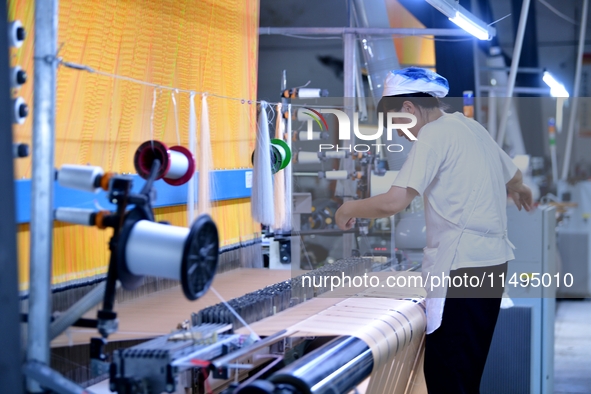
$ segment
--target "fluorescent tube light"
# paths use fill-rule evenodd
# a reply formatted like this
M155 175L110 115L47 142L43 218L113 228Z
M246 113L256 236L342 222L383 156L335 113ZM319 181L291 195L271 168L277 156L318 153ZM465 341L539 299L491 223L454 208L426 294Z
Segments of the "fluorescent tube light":
M550 88L550 93L552 97L569 97L569 93L566 90L563 84L559 83L549 72L545 71L543 75L543 80Z
M478 24L474 21L463 14L461 12L457 11L455 16L448 19L464 30L481 40L488 40L491 38L487 29L484 28Z
M481 40L489 40L496 35L496 29L486 24L481 20L475 17L474 15L454 1L442 0L426 0L426 2L430 4L445 15L451 21L464 30Z

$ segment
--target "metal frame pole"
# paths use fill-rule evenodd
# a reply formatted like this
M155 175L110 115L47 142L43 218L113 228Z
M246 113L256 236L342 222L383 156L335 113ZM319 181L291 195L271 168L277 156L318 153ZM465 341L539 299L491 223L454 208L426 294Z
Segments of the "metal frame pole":
M527 22L527 17L529 12L530 0L523 0L522 8L519 23L513 54L509 78L509 82L507 88L507 95L505 99L502 115L497 137L497 143L502 147L504 141L510 108L512 101L511 99L513 95L515 84L521 53L525 30Z
M475 77L474 98L474 109L475 107L474 119L481 122L482 103L481 92L481 79L479 61L479 49L477 41L473 39L473 53L474 73Z
M18 287L18 266L16 242L15 204L13 160L12 116L11 90L9 77L10 73L9 48L7 30L8 32L6 1L0 5L0 31L4 32L0 37L0 93L0 106L2 113L0 120L0 176L0 186L3 190L0 194L0 246L0 376L0 388L16 394L21 394L23 390L21 367L22 360Z
M474 119L482 123L481 115L482 111L481 84L481 73L479 58L479 51L478 40L473 39L473 57L474 77L475 81L474 92ZM471 12L474 13L478 7L477 0L471 0Z
M492 138L496 140L497 130L497 99L496 94L494 90L490 90L488 97L488 130Z
M58 11L58 0L35 1L34 84L32 178L30 238L30 288L29 293L28 360L35 360L48 365L50 361L49 336L49 328L51 309L51 284L53 208L54 158L55 106L57 61L55 57L57 53ZM37 382L29 380L28 385L31 392L42 392Z
M473 37L471 34L461 29L433 29L425 28L421 29L417 28L383 28L361 27L259 27L259 35L344 35L345 37L348 35L387 35L416 36L439 36L462 37Z
M537 94L542 95L550 95L550 88L539 87L513 87L513 93ZM490 86L481 86L481 91L486 92L490 92L501 93L506 90L502 87Z
M60 335L85 314L101 302L103 299L106 287L106 281L103 281L92 290L80 299L65 312L59 316L56 320L51 323L49 337L50 341L54 339Z
M585 44L585 37L587 22L588 4L588 0L583 0L583 9L581 19L580 29L578 50L574 86L572 97L573 97L573 101L571 105L568 127L567 141L566 143L564 161L563 163L561 180L565 181L567 179L570 165L574 135L574 129L578 106L578 100L582 70L582 61Z
M356 87L355 83L356 56L356 34L352 31L346 32L343 39L344 47L344 101L345 111L350 120L350 125L353 126L353 116L355 108L355 91ZM351 253L354 243L354 234L343 234L343 258L351 257ZM355 183L350 180L340 181L342 185L342 189L345 201L351 200L353 195L355 195ZM341 169L347 170L351 174L354 169L354 163L352 159L342 159ZM348 1L349 13L349 22L351 26L354 23L353 18L353 5L352 1ZM354 145L355 136L352 132L353 143L349 140L343 141L343 147ZM351 27L346 30L352 30Z

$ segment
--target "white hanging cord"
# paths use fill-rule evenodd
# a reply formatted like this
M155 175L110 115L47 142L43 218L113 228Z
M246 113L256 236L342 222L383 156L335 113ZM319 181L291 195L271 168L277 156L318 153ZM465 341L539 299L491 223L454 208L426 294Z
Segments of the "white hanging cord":
M280 230L284 228L285 224L286 204L285 181L285 176L283 171L279 171L274 174L274 205L275 215L274 228ZM277 120L275 128L275 138L278 139L283 140L283 119L281 115L282 111L282 104L277 104Z
M157 99L157 88L153 90L153 100L151 109L150 124L150 139L152 142L152 149L154 149L153 140L154 142L154 118L155 110Z
M253 179L251 199L251 213L253 218L258 222L264 225L271 226L274 224L273 181L273 176L271 166L269 128L267 114L267 103L263 101L261 107L258 123L253 168Z
M196 149L196 113L194 99L196 94L192 93L190 95L190 104L189 127L189 149L194 158L195 157ZM188 216L187 225L190 226L195 218L194 212L195 212L196 183L196 177L195 172L189 181L188 185L187 194L187 212Z
M207 95L203 93L202 98L201 127L199 158L199 171L198 202L198 210L199 214L209 214L211 210L210 183L210 177L209 175L212 168L212 156L210 136L210 131L209 114L207 100Z
M292 163L290 162L284 170L285 184L286 203L285 210L285 217L284 230L289 231L292 226ZM287 123L286 144L288 145L290 152L292 149L292 123L291 108L291 104L288 104L287 109Z
M250 99L231 97L208 92L202 92L176 87L165 86L129 77L97 70L89 66L81 64L66 61L57 57L53 57L57 64L71 69L83 71L102 76L122 80L129 82L152 87L162 90L167 90L176 91L177 93L198 94L207 94L207 96L230 100L238 101L242 104L246 104L250 105L263 103L264 99L259 101ZM343 105L314 105L315 108L343 108ZM296 107L308 107L308 104L292 104ZM267 103L273 105L277 104L276 102L274 103Z
M575 20L557 10L557 9L550 4L544 0L538 0L539 2L549 9L549 10L562 19L574 25L578 25L578 22Z
M175 126L177 141L177 145L181 145L181 141L179 131L178 113L176 100L175 95L175 91L178 95L178 91L176 88L174 91L173 89L171 96L173 104L174 110L175 122Z

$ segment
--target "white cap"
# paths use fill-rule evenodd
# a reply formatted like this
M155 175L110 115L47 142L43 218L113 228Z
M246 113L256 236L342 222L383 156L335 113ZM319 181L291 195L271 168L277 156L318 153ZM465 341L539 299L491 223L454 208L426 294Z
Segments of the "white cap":
M410 67L400 70L392 70L385 79L383 96L392 96L415 93L426 93L438 98L445 97L449 90L449 85L447 79L430 70L416 67Z

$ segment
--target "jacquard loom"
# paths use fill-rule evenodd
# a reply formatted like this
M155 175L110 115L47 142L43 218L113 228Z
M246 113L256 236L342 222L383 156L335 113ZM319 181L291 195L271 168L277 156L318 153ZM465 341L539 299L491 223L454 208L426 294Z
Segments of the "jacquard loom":
M206 393L210 392L261 393L347 393L360 385L369 393L406 393L421 392L417 380L424 336L425 316L421 297L397 299L392 292L369 289L356 294L338 289L332 292L327 288L307 288L302 286L303 276L322 277L333 274L360 275L382 267L366 257L341 261L308 273L264 287L228 301L235 311L235 315L222 303L209 306L191 315L190 321L181 322L178 330L127 349L115 351L109 371L109 387L121 393L176 392ZM191 303L180 306L173 304L174 293L168 291L157 298L121 308L122 319L129 310L129 325L126 329L130 331L147 324L151 329L171 327L170 316L190 310ZM217 277L212 286L224 294L229 286L238 287L243 291L249 288L247 281L255 276L259 282L277 280L279 271L241 270L228 272ZM245 279L238 286L235 281L240 275ZM214 299L196 301L203 306ZM151 307L148 317L145 311L141 307ZM168 311L160 318L161 308Z

